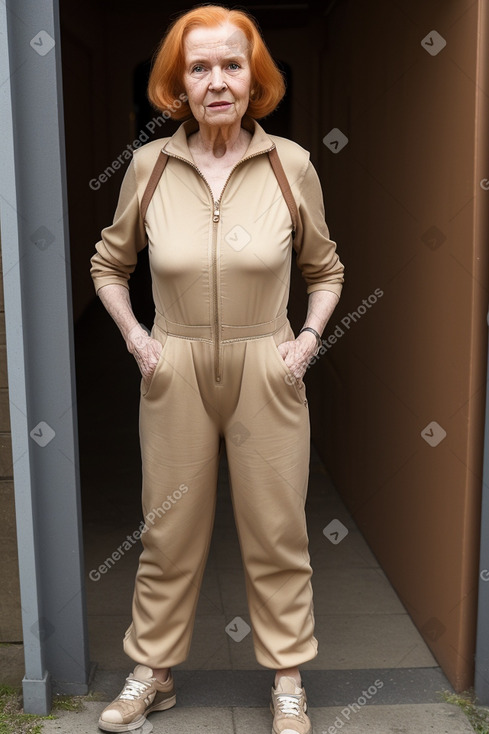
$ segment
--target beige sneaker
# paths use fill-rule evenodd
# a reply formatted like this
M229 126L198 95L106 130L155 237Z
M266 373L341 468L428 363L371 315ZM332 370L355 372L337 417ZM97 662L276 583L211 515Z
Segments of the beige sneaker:
M144 665L137 665L127 679L123 689L117 698L102 711L98 724L100 729L111 732L126 732L142 727L148 714L154 711L167 710L176 704L176 698L172 674L170 669L166 682L162 683L152 676L152 669Z
M297 686L294 678L290 676L281 676L278 681L277 687L272 686L271 692L272 698L270 705L271 710L274 715L273 724L273 734L312 734L312 729L311 722L306 713L307 705L307 699L305 689Z

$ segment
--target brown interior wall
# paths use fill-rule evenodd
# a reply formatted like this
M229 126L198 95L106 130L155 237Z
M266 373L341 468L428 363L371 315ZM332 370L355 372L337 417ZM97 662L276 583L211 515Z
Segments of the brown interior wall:
M339 337L310 373L309 384L319 399L312 405L315 440L353 516L417 626L455 688L461 690L472 684L479 542L481 473L487 327L487 228L477 211L487 208L489 193L479 186L484 166L479 157L488 131L480 124L489 92L480 67L481 2L466 0L440 3L419 1L406 3L377 2L373 17L371 3L339 2L325 22L321 55L321 118L325 134L336 126L350 139L339 153L322 150L320 169L325 191L326 215L346 267L344 295L325 334ZM420 43L434 29L446 40L446 46L432 57ZM423 438L430 422L436 421L447 435L434 447ZM356 310L379 287L383 294L369 305ZM482 136L476 135L476 111ZM442 435L436 426L431 441Z
M0 499L2 530L0 537L0 580L2 591L0 595L0 643L17 642L22 641L21 611L16 528L13 476L13 469L9 407L6 346L1 247L0 241Z

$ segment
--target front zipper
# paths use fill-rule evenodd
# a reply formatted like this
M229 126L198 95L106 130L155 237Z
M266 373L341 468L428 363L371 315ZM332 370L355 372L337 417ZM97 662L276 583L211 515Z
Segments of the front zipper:
M235 169L242 163L254 157L267 153L276 147L274 143L270 148L260 151L240 160L234 165L229 174L222 189L218 201L214 200L214 195L210 186L204 175L195 164L182 157L170 152L164 151L169 155L183 161L188 164L197 171L204 181L210 193L213 206L213 214L212 218L213 226L212 258L213 278L214 328L214 362L215 378L216 382L220 383L222 378L220 360L220 339L221 323L220 314L218 306L217 271L217 229L220 218L220 205L224 191L231 176Z
M221 382L220 358L220 323L218 303L217 272L217 230L220 217L220 201L214 201L213 226L212 264L213 272L212 278L213 280L214 318L215 345L214 354L214 362L215 378L216 382Z

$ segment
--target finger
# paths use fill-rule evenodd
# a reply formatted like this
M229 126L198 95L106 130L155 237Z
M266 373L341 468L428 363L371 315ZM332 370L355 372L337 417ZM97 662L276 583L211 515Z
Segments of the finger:
M159 361L163 347L162 347L161 343L154 339L153 342L146 351L145 355L143 360L145 368L147 374L152 375Z
M156 342L156 356L157 360L158 360L160 356L163 349L163 345L159 342Z
M283 359L288 355L291 348L291 342L284 342L277 345L277 348Z
M156 362L152 363L149 359L145 359L144 356L138 353L134 354L137 364L142 376L146 378L150 377L156 366Z

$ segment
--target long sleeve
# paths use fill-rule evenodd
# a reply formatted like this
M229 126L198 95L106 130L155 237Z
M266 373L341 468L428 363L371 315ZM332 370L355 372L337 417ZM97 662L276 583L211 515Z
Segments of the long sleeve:
M342 290L344 267L336 252L336 244L329 236L329 230L325 220L325 214L322 189L318 175L310 160L301 187L301 195L299 205L299 220L294 245L297 255L297 264L307 285L307 294L317 290L328 290L334 292L339 298Z
M110 284L119 284L129 288L128 281L137 264L137 254L146 244L146 234L144 224L141 219L134 164L134 159L131 160L121 185L118 202L114 216L113 224L103 229L101 233L101 239L96 245L96 252L91 259L91 268L90 272L96 291L102 286Z

